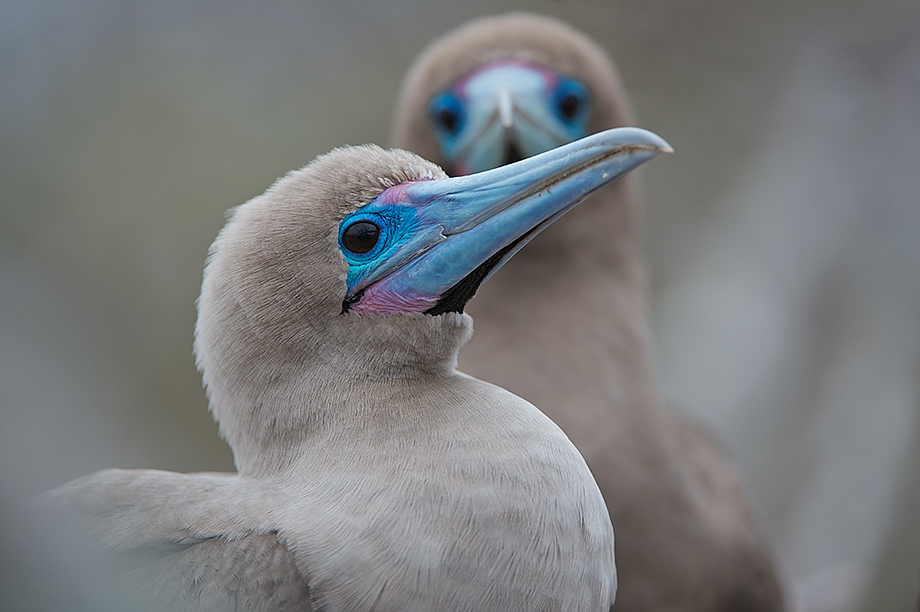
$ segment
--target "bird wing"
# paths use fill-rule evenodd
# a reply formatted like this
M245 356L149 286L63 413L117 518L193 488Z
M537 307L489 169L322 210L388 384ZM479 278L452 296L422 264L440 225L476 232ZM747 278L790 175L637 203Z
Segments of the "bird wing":
M109 469L75 480L43 495L40 502L54 512L65 532L81 534L78 547L99 549L106 562L101 587L111 590L116 601L130 603L132 609L224 611L310 610L308 582L297 568L282 531L272 524L268 508L277 507L283 493L272 485L230 474L182 474L153 470L125 470Z
M785 610L783 590L776 570L772 551L750 503L740 473L719 441L699 422L684 411L674 409L671 413L685 467L689 472L687 483L694 491L694 498L702 505L701 512L709 519L708 524L730 560L722 579L728 583L725 588L737 609L754 610Z
M696 489L695 499L708 504L704 513L713 518L712 522L728 534L749 533L752 529L756 529L757 521L750 508L750 504L738 470L731 459L727 450L715 436L699 421L680 408L672 405L669 412L670 424L674 427L681 455L684 459L684 467L688 473L687 482Z
M131 571L123 576L120 590L128 601L141 603L144 609L169 610L270 612L311 610L309 589L305 580L296 568L292 554L282 542L277 532L255 533L230 541L212 537Z

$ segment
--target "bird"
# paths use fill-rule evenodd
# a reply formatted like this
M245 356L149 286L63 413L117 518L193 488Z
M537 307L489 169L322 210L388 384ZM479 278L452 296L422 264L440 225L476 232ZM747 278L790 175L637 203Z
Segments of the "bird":
M617 534L618 610L680 610L690 612L733 610L781 611L786 605L780 569L736 467L718 441L696 421L661 396L652 363L646 272L639 242L640 209L631 176L608 187L536 238L523 254L506 265L469 305L478 332L460 355L460 369L508 389L536 404L561 427L583 454L602 491ZM500 166L605 129L636 123L616 67L602 48L583 33L554 18L525 12L474 19L427 45L407 71L396 101L390 143L432 159L457 176Z
M451 179L436 165L408 152L368 145L335 149L277 180L265 193L236 208L208 251L198 305L194 347L211 411L234 455L237 474L108 469L79 478L44 494L39 502L64 524L119 559L118 589L142 610L348 610L352 611L479 610L607 611L616 593L614 535L604 501L584 460L562 431L530 402L456 370L457 353L473 332L465 305L485 280L543 229L601 187L671 147L659 136L638 128L623 128L600 133L512 165Z

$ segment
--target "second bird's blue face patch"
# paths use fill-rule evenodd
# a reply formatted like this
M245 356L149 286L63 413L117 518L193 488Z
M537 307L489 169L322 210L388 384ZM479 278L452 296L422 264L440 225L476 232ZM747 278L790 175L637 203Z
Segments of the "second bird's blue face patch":
M508 157L529 157L586 136L591 108L590 94L586 86L579 81L539 65L513 60L503 60L483 66L460 79L431 99L428 109L429 118L446 165L453 174L468 174L483 171L515 160ZM514 156L509 154L510 147L514 147Z

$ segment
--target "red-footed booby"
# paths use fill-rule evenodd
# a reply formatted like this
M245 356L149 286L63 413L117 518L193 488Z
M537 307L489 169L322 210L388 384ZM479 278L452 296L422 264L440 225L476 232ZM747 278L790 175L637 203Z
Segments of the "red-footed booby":
M143 561L124 578L152 607L173 610L337 610L360 611L500 610L607 611L616 591L612 527L603 499L582 457L557 426L525 399L454 370L458 352L473 331L464 307L480 284L541 230L594 191L670 147L662 139L644 130L625 128L599 134L509 166L466 177L447 178L441 169L411 153L370 146L338 149L279 179L266 193L237 208L211 247L198 304L195 350L212 411L234 453L238 474L182 474L151 470L105 470L66 484L43 497L107 550L132 553Z
M530 400L555 421L582 452L603 493L617 534L618 610L775 611L786 608L773 557L734 468L717 443L684 415L665 408L658 394L650 360L645 272L638 239L639 209L629 177L610 186L542 234L469 304L478 333L460 355L460 368ZM481 171L543 151L600 130L632 123L632 114L616 70L606 53L585 35L554 19L528 14L512 14L471 21L434 42L421 53L405 77L395 112L392 143L434 160L455 174Z

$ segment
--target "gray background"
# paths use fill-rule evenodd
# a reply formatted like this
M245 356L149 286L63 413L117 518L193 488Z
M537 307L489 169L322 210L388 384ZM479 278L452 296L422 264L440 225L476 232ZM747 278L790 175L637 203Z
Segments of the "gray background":
M667 395L710 424L738 460L803 610L916 610L920 580L920 91L920 5L915 0L811 1L450 2L122 2L109 0L1 0L0 13L0 610L42 607L20 580L51 572L26 533L21 499L83 474L109 466L195 471L232 469L232 458L209 415L190 350L202 261L229 208L263 191L276 177L339 144L386 143L393 104L403 71L427 42L471 17L518 8L560 16L598 40L616 59L640 116L639 124L666 137L678 151L642 170L658 366Z

